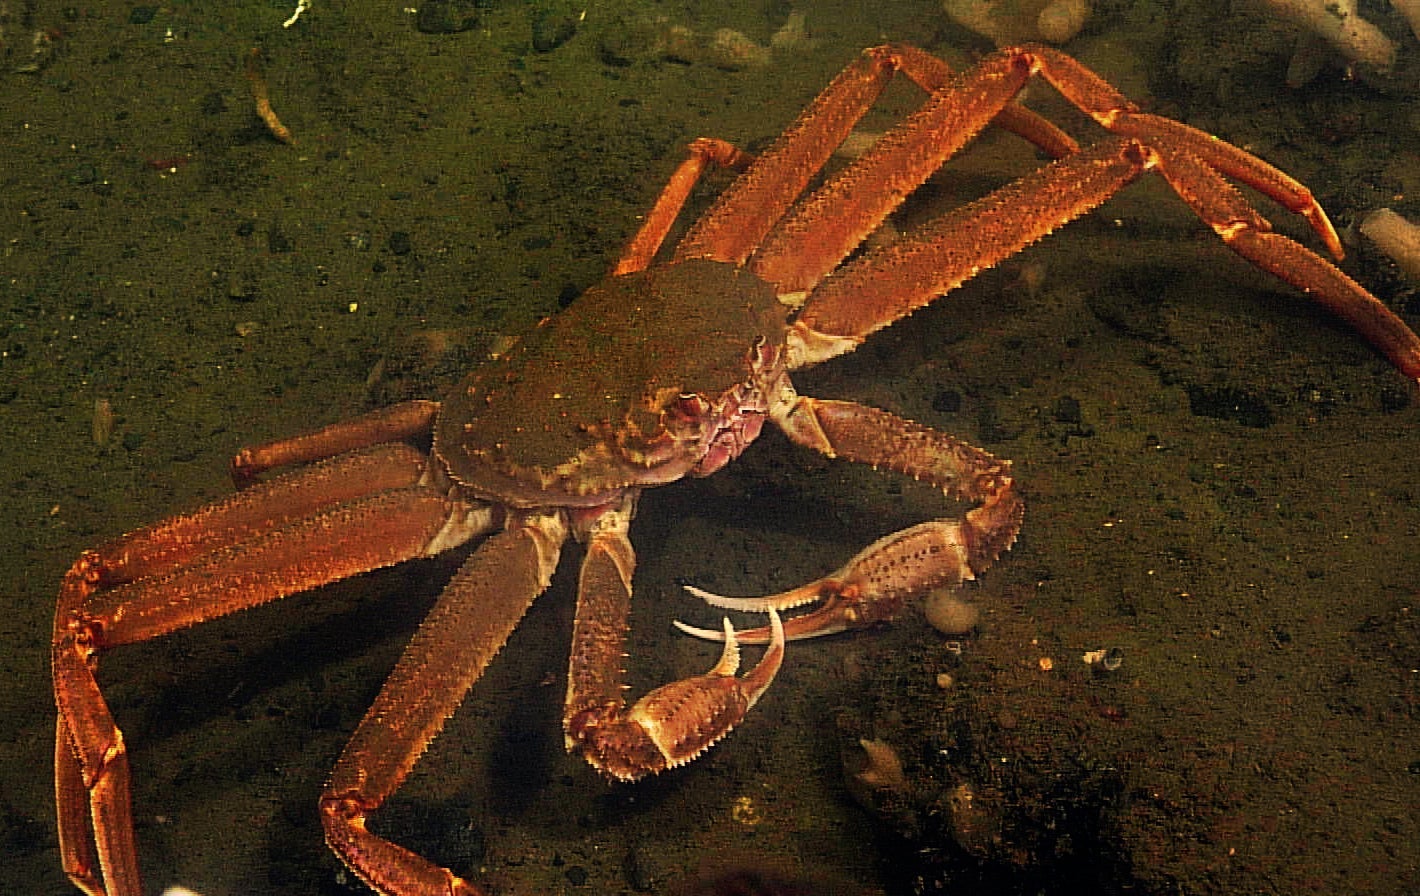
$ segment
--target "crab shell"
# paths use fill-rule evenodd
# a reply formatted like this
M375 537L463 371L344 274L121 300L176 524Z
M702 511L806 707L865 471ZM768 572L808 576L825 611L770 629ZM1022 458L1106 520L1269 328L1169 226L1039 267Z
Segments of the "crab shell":
M588 290L565 311L546 320L505 355L467 377L444 403L434 433L434 451L454 481L479 497L516 507L593 506L608 503L626 489L667 483L688 475L708 475L732 460L758 435L772 400L788 388L783 363L787 312L768 284L740 268L723 262L693 259L613 278Z

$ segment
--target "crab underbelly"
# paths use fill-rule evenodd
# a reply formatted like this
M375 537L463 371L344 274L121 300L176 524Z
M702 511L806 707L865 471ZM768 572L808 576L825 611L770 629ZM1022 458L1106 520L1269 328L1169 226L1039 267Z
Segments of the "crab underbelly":
M587 480L573 475L559 476L537 475L534 471L520 470L517 475L508 474L491 465L481 465L467 474L450 478L460 492L476 499L523 510L558 508L583 509L620 503L627 493L674 482L694 472L694 465L688 461L615 477L624 483L609 487L596 488Z

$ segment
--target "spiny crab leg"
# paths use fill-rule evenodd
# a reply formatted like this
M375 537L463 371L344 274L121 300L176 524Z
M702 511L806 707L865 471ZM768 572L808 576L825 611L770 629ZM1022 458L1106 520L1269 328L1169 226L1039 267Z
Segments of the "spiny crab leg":
M726 646L714 667L707 673L667 683L628 705L625 695L626 636L636 558L628 536L634 498L619 507L606 508L584 523L576 536L587 545L579 580L564 712L566 746L607 776L629 782L690 762L729 733L766 691L781 666L784 652L783 628L776 612L770 615L769 648L754 669L736 678L740 662L739 641L726 619L723 637Z
M952 497L978 503L960 518L930 520L886 535L863 549L833 574L789 591L758 598L728 598L691 588L691 592L720 608L756 612L785 610L821 601L817 609L784 622L785 638L793 640L832 634L889 620L899 612L906 601L936 588L954 586L972 580L1011 546L1021 525L1022 509L1011 478L1009 463L935 430L873 407L796 395L786 384L771 410L771 418L793 442L834 457L893 470L938 487ZM764 643L769 633L763 628L737 633L742 643ZM718 641L718 632L675 623L682 633Z
M956 521L942 520L923 523L885 536L858 553L835 573L799 587L771 595L752 597L732 597L715 594L692 586L685 586L688 592L717 608L750 613L775 612L821 602L813 611L786 620L783 625L785 639L791 641L827 636L888 621L899 613L907 597L942 584L954 585L974 578L960 543L959 525ZM913 576L897 562L906 557L943 556L939 565L924 568ZM682 633L705 640L720 641L723 637L719 631L692 626L675 619L674 624ZM737 632L740 643L763 644L771 637L768 627Z
M741 659L740 639L728 618L723 621L723 630L712 635L725 644L718 662L707 673L669 683L651 691L626 710L613 704L581 712L566 721L569 747L584 756L593 766L613 778L629 782L692 761L728 734L767 691L783 662L786 635L778 612L770 608L770 626L753 643L769 645L758 664L742 678L737 677Z

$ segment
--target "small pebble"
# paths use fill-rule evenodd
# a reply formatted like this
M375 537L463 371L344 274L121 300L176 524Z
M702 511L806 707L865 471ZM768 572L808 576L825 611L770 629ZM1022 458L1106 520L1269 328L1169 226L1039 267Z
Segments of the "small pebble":
M547 53L558 48L575 36L583 14L577 10L558 8L539 10L534 14L532 24L532 39L533 49L540 53Z
M980 611L977 605L960 597L955 589L946 588L935 590L929 593L923 602L923 609L929 623L943 635L958 636L968 634L973 631L980 619Z

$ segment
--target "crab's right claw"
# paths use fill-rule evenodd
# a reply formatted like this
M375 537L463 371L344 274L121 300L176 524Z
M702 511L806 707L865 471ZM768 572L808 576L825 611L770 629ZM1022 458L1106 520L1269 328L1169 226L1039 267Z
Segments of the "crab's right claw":
M736 676L740 661L739 641L728 619L724 620L724 632L716 636L726 644L717 664L705 674L668 683L646 694L628 709L607 708L582 712L566 726L570 745L585 756L592 765L612 777L628 781L688 763L728 734L770 686L783 661L785 639L784 628L778 613L771 609L769 646L759 663L742 678Z

